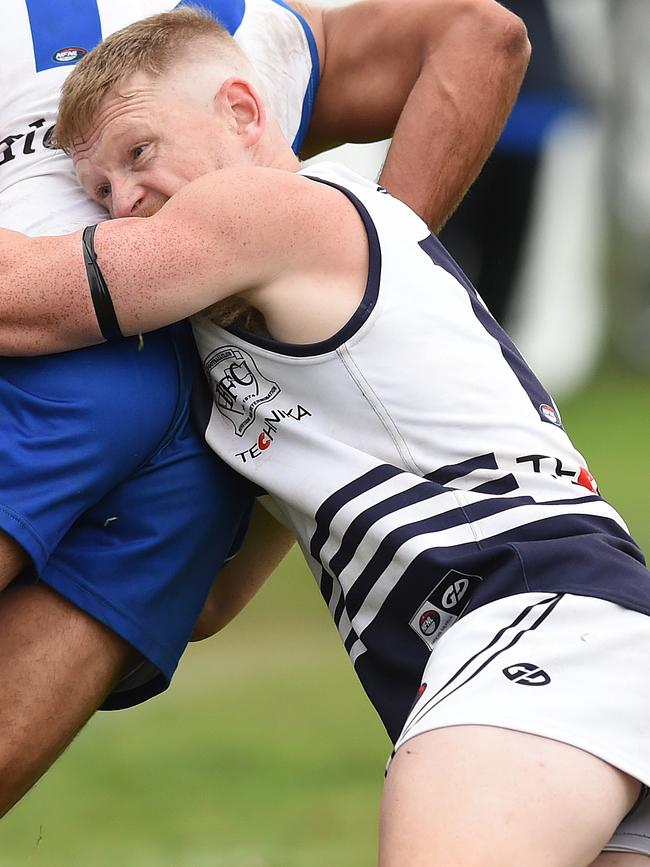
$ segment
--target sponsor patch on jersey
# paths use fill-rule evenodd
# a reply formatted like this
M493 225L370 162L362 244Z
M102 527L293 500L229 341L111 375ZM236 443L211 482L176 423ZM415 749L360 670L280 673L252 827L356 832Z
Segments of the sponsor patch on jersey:
M539 409L540 415L542 419L558 426L562 426L562 423L559 412L555 407L549 404L540 404Z
M419 607L410 621L410 626L427 645L431 649L448 628L459 618L469 603L476 589L482 580L480 576L470 575L454 570L450 570Z
M581 467L577 479L577 483L594 493L598 494L599 490L597 482L589 470L585 467Z
M276 398L281 392L280 386L262 374L252 356L246 351L234 346L222 346L206 358L204 365L211 385L215 403L220 413L232 423L237 436L241 437L254 421L258 407ZM259 448L268 447L265 440Z
M533 686L543 686L547 685L551 682L551 678L545 670L533 663L524 662L512 665L502 670L503 674L511 681L520 685Z
M77 62L87 53L86 49L79 47L67 47L58 50L52 55L52 59L56 62L61 64Z

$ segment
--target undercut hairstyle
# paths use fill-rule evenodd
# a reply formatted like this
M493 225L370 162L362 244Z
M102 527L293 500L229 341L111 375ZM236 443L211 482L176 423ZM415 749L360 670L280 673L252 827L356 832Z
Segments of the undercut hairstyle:
M180 8L140 20L112 34L85 56L81 60L67 78L62 89L58 117L53 136L53 145L68 152L84 140L103 101L110 94L119 92L119 86L137 72L145 72L155 78L160 77L180 61L190 58L194 49L201 48L204 56L211 56L228 68L230 75L241 75L257 83L252 65L242 50L224 27L208 12L197 6Z

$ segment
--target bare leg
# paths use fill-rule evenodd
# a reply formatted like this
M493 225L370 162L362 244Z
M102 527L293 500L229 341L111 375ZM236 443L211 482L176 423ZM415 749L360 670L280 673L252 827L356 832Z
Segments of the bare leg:
M29 559L22 547L17 544L12 537L0 529L0 590L4 589L21 571L28 564Z
M640 784L590 754L553 740L503 729L477 726L459 726L431 731L414 738L400 748L390 768L383 797L380 830L380 867L517 867L584 867L595 859L638 797Z
M44 585L9 588L0 595L0 815L4 814L39 778L62 752L101 703L128 664L133 651L127 643Z

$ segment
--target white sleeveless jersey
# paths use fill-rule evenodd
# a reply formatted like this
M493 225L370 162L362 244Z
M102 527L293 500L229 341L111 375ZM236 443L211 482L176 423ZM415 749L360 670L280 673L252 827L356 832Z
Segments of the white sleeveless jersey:
M35 235L68 233L107 217L104 211L85 196L77 183L71 161L61 152L46 148L55 121L60 88L73 65L108 34L141 18L182 5L176 0L2 0L2 25L0 37L0 226ZM308 124L319 75L318 60L314 39L305 21L277 0L204 0L199 4L208 9L228 28L255 65L272 112L297 151Z
M195 317L194 332L214 398L206 438L214 451L271 496L276 514L295 532L360 677L392 737L399 733L419 684L420 675L435 641L465 612L505 595L538 590L564 591L602 597L650 613L650 576L618 513L599 496L594 479L564 431L557 408L449 256L416 215L381 189L338 166L320 166L302 172L339 187L356 205L369 233L370 265L366 294L355 315L333 339L309 346L289 345L220 328L204 317Z

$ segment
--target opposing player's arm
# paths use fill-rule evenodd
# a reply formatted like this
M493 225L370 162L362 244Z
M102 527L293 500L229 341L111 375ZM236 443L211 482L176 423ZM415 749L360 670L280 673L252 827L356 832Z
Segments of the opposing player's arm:
M201 640L213 635L227 625L248 603L263 585L291 548L295 541L293 534L276 521L260 504L256 503L245 539L239 553L221 569L214 582L193 633L192 640Z
M253 292L304 267L317 268L320 256L331 256L338 238L328 245L328 223L336 231L331 202L340 195L289 171L257 168L238 170L227 169L204 176L182 188L154 217L118 219L98 225L95 240L98 263L110 292L121 331L125 336L156 329L195 313L231 295ZM101 342L102 336L91 298L82 249L82 233L37 239L0 229L0 354L17 355L55 352Z
M394 136L380 181L391 192L409 204L436 231L458 204L495 143L515 99L529 59L530 48L523 22L494 0L362 0L349 6L320 10L293 3L307 19L317 36L322 62L322 75L305 150L313 153L345 141L370 141Z

